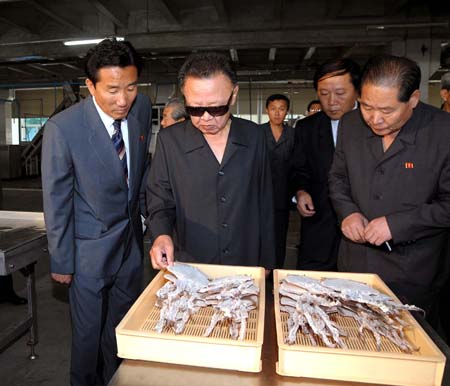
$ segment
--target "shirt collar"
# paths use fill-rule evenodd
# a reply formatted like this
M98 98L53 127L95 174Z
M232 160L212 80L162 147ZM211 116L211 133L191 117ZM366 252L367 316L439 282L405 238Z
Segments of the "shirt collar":
M93 96L92 95L93 102L98 113L104 125L107 129L111 128L115 119L110 116L103 111L96 101L95 97Z

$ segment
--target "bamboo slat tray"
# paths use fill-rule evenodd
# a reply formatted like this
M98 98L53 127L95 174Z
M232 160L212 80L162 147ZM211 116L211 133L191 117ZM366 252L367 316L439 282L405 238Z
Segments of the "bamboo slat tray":
M304 271L274 270L274 297L278 350L278 362L276 368L277 373L281 375L314 378L394 385L415 386L437 386L441 385L446 358L408 311L403 312L403 318L411 327L407 328L405 332L407 339L420 349L412 354L404 353L395 345L383 337L381 350L377 352L374 336L365 330L363 339L359 334L357 323L351 318L346 318L338 316L332 318L337 324L347 332L348 336L343 338L349 349L329 348L324 345L318 346L312 346L308 338L298 331L296 344L291 345L284 343L288 332L287 322L288 314L280 311L279 298L279 282L289 274L303 275L318 279L335 277L348 279L363 282L388 295L399 301L378 275L348 273Z
M202 337L214 313L212 307L203 308L189 320L183 333L178 335L166 329L160 334L153 330L159 319L159 308L155 306L156 293L167 281L163 276L165 272L159 272L140 296L116 328L116 334L119 357L168 363L256 372L261 371L261 352L263 340L265 300L265 278L264 269L259 267L224 266L220 265L190 264L198 268L210 278L214 278L239 274L247 274L253 277L260 291L258 308L250 312L245 339L241 341L232 339L229 335L228 326L217 325L210 337Z

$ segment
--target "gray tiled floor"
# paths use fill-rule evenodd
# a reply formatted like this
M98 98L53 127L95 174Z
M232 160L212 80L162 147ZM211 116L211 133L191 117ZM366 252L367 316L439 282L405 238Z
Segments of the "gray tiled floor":
M64 386L69 384L70 336L70 320L67 287L51 282L49 275L49 267L48 258L39 260L36 266L36 281L39 341L36 347L37 359L33 361L28 359L29 351L26 334L0 353L0 385L11 386ZM26 179L28 180L3 181L3 205L2 210L27 211L42 211L42 196L39 179ZM296 261L296 245L298 241L299 219L296 212L292 212L287 244L287 255L285 269L294 269ZM24 318L26 313L26 306L15 306L0 304L0 329ZM13 275L15 289L18 294L24 296L24 280L19 272ZM144 285L150 281L154 273L149 266L148 259L145 259L145 281Z

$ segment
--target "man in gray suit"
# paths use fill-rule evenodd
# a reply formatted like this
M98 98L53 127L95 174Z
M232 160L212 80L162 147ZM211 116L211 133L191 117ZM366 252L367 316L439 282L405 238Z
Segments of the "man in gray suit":
M431 106L420 102L420 70L416 63L406 58L391 56L383 56L370 59L362 75L361 86L360 111L353 111L343 116L340 126L336 151L329 176L330 196L338 217L344 237L340 245L337 268L342 271L376 273L384 280L402 301L415 304L430 312L442 286L447 265L441 252L446 243L447 231L450 225L450 115Z
M88 52L86 60L87 85L91 96L51 118L45 126L42 155L42 175L45 219L51 263L51 276L55 281L70 285L70 304L72 323L71 386L106 385L119 365L114 329L139 295L142 275L143 237L141 218L141 186L147 166L151 121L151 104L147 97L137 94L137 82L141 67L139 56L129 43L106 39Z

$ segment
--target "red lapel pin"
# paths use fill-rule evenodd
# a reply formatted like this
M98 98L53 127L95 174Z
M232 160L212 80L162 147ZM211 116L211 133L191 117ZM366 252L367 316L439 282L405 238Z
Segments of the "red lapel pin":
M140 141L143 141L144 139L144 135L141 135L140 137Z
M414 167L414 163L412 162L405 162L405 168L408 169L413 169Z

